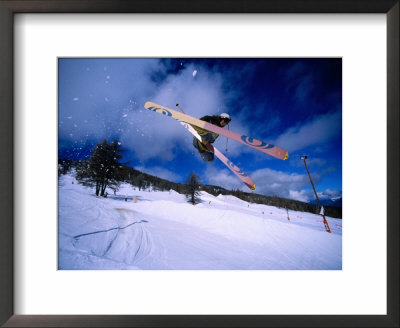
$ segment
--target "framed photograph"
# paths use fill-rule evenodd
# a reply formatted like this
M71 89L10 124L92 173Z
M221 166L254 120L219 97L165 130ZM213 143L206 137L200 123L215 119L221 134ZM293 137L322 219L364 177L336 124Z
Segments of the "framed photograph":
M0 323L4 326L176 326L263 326L267 327L328 326L399 326L398 260L399 134L399 1L306 2L291 0L277 2L186 3L182 1L100 1L82 2L56 1L0 1L1 40L1 135L1 220ZM343 200L343 211L332 205Z
M336 270L342 270L342 218L340 205L342 201L342 58L91 58L58 58L58 163L59 167L58 204L58 270L71 270ZM308 166L316 171L320 167L325 184L319 183L319 192L315 194L307 174ZM246 135L273 139L267 143ZM282 223L291 228L282 235ZM206 131L198 125L211 124ZM274 238L281 234L279 243Z

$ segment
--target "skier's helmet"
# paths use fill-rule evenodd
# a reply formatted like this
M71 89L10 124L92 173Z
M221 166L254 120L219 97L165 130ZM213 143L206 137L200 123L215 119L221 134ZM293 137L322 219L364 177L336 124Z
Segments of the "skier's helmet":
M222 120L223 118L225 122L228 123L232 120L231 119L229 115L230 114L225 113L222 113L221 115L220 113L220 117Z

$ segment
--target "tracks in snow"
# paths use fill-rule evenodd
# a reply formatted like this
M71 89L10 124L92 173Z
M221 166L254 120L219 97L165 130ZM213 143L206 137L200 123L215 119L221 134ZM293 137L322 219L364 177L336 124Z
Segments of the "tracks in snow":
M120 213L120 222L125 222L128 224L110 228L84 233L73 236L73 244L75 248L89 252L93 255L109 259L131 265L136 264L146 258L153 251L153 243L151 235L144 225L149 222L145 220L135 220L134 216L134 212L126 209L115 209Z
M81 237L96 234L100 233L104 233L109 232L113 230L123 230L130 227L131 226L135 224L144 223L149 222L145 220L140 220L142 221L137 221L130 224L124 227L118 227L112 228L105 230L101 230L87 233L81 234L72 237L75 239L79 239Z

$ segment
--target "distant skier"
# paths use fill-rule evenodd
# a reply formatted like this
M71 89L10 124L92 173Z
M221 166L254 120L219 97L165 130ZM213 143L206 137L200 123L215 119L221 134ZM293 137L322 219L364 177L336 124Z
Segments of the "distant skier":
M210 143L214 143L217 138L218 138L219 134L200 128L196 126L192 126L198 133L202 139L201 143L195 136L193 139L193 143L194 147L198 150L203 160L210 162L214 160L214 153L207 148L204 144ZM199 119L223 128L228 125L231 119L228 113L223 113L218 116L217 115L211 116L205 116Z

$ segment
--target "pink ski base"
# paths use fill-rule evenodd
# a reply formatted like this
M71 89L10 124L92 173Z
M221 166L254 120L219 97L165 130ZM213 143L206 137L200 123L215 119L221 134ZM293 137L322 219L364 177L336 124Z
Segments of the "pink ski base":
M215 154L225 165L229 167L234 174L245 184L252 190L255 190L256 185L255 184L253 180L248 176L238 167L225 157L218 149L214 147L209 143L208 143L206 144L205 144L207 148Z
M288 153L283 149L279 147L261 141L229 130L224 130L223 128L219 127L205 121L204 128L206 130L212 131L225 136L243 144L280 159L285 160L288 158Z

